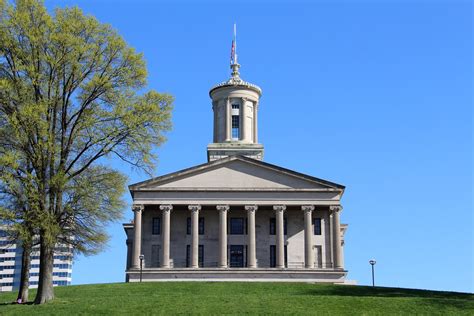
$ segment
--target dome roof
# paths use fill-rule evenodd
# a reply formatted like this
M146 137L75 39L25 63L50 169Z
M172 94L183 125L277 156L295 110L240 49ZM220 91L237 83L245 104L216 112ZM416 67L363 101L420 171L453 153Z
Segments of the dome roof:
M209 92L210 96L212 94L214 90L224 87L240 87L250 89L256 92L260 95L262 94L262 91L260 87L256 85L241 79L240 76L239 70L240 66L239 64L233 64L231 65L232 71L233 69L231 78L212 87Z

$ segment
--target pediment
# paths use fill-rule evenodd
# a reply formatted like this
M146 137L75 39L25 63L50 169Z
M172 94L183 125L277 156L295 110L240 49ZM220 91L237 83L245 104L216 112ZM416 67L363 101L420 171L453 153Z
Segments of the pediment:
M130 191L148 191L175 190L179 191L196 190L250 190L254 191L279 190L319 190L323 191L332 190L342 191L344 186L320 179L316 178L246 157L237 156L233 156L205 164L141 182L130 186Z

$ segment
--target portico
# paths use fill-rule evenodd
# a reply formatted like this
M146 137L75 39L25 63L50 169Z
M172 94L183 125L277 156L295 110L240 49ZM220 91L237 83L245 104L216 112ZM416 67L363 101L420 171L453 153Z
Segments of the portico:
M273 165L242 156L232 156L130 186L134 201L134 222L124 225L128 238L130 264L127 269L128 281L137 281L140 254L144 254L145 262L143 274L144 280L189 279L230 279L234 277L257 280L261 278L303 280L323 282L343 282L346 272L343 268L343 235L346 227L340 225L340 200L344 187L330 182L305 175Z

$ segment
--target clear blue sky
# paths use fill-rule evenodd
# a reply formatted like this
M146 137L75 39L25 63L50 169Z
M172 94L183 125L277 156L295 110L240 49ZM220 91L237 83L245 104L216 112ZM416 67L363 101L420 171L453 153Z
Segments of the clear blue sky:
M78 4L85 12L115 27L129 44L144 54L149 69L149 88L175 95L174 128L169 134L168 141L160 150L156 176L206 162L206 146L212 139L212 112L208 91L211 86L229 77L228 67L233 23L238 23L238 51L242 77L261 86L263 90L259 116L259 138L265 147L265 161L304 173L346 185L342 222L350 225L346 237L345 255L349 278L364 284L370 284L369 258L376 258L376 284L386 286L465 291L473 291L473 205L472 158L473 54L472 5L470 1L384 1L242 2L238 1L157 3L150 1L45 1L48 7ZM112 237L108 249L97 256L77 258L73 272L73 284L124 281L125 237L121 223L108 227ZM114 159L113 164L129 175L130 183L145 180L147 176L132 170ZM128 208L124 216L127 222L133 215Z

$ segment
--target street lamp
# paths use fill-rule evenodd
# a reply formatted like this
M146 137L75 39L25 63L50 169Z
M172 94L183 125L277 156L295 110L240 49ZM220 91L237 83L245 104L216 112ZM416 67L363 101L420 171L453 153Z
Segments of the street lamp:
M142 282L142 276L143 264L144 256L142 253L139 257L140 261L140 282Z
M373 288L375 286L374 277L374 265L376 264L376 260L372 259L369 262L371 266L372 270L372 284Z

